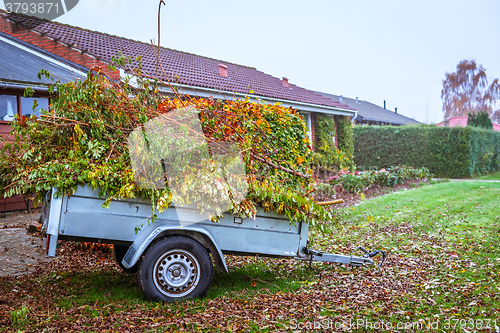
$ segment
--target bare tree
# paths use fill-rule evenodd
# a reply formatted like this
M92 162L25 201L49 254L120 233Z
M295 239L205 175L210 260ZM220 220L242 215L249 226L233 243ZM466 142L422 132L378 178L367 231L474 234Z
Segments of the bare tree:
M491 116L495 103L500 99L500 84L498 79L494 79L491 85L488 86L488 80L486 75L485 68L481 65L478 66L474 60L463 60L457 66L457 71L452 73L446 73L443 82L443 88L441 93L441 97L443 101L443 109L445 118L459 116L466 116L470 113L477 113L480 111L485 111Z

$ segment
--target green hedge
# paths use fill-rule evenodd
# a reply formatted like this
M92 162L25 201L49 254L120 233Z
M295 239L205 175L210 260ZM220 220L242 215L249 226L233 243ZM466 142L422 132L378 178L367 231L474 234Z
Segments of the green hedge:
M467 178L496 171L500 169L499 159L500 155L500 132L471 127L440 127L429 125L420 125L418 126L355 126L354 131L354 160L359 170L387 168L392 165L408 165L416 168L427 167L436 177L459 178Z
M354 170L353 153L354 149L353 142L353 132L350 117L344 116L336 116L336 121L332 116L320 114L315 115L315 165L320 168L333 169L339 170L343 169ZM333 139L336 136L338 140L338 149L336 148ZM335 132L335 122L337 122L337 136Z
M350 117L344 116L337 116L337 127L338 149L344 154L346 162L346 168L350 170L354 169L353 157L354 149L353 126Z

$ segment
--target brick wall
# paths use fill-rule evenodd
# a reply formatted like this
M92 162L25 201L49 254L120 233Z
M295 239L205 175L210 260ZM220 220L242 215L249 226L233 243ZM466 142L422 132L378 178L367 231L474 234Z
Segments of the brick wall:
M19 195L7 198L0 197L0 213L12 211L27 210L27 206L23 196ZM35 208L34 207L33 201L29 201L30 210L31 209Z
M119 80L120 76L119 71L112 71L107 63L99 60L94 57L74 49L64 44L27 29L22 26L9 21L0 14L0 31L52 53L73 62L90 69L94 65L100 66L105 73L115 80Z

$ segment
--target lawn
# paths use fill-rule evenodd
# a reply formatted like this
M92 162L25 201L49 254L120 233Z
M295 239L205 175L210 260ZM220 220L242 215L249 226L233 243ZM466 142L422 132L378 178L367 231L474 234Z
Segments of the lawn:
M332 235L312 235L315 248L335 253L359 254L358 245L370 249L384 249L387 253L386 263L383 267L356 268L318 263L309 264L292 260L244 257L227 257L230 274L215 273L212 286L206 298L170 304L156 303L145 300L134 278L119 271L111 260L109 253L102 250L86 252L78 245L67 243L60 247L57 259L34 274L18 279L0 278L0 324L4 325L2 330L42 331L48 329L62 331L66 329L87 332L118 331L162 332L181 329L202 332L331 330L360 332L389 330L422 331L428 328L446 331L494 331L500 324L500 183L478 182L446 182L388 194L338 212L339 225Z
M500 172L496 172L498 173L494 173L482 176L477 179L481 180L500 180Z

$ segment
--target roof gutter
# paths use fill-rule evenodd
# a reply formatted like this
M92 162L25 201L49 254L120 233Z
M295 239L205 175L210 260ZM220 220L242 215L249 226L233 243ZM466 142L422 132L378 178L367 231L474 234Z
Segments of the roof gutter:
M238 97L245 98L249 97L251 101L258 101L277 102L282 103L283 106L288 107L292 107L303 111L316 112L337 115L343 115L352 117L357 115L357 111L309 103L295 101L276 98L252 95L245 94L202 87L195 87L182 84L172 83L172 86L187 90L188 89L194 92L196 96L205 97L209 97L225 99L231 99L227 97ZM171 94L173 93L170 88L164 87L166 88L159 88L160 91Z
M408 125L408 123L401 122L388 120L384 120L372 118L364 118L363 116L363 121L378 122L394 124L399 125ZM413 119L409 118L408 118L409 120L414 121L415 121L415 124L418 124L419 122Z
M0 89L4 90L6 89L10 89L23 90L29 87L30 87L36 92L48 92L48 87L44 87L38 86L34 87L31 85L12 84L10 83L0 82Z

